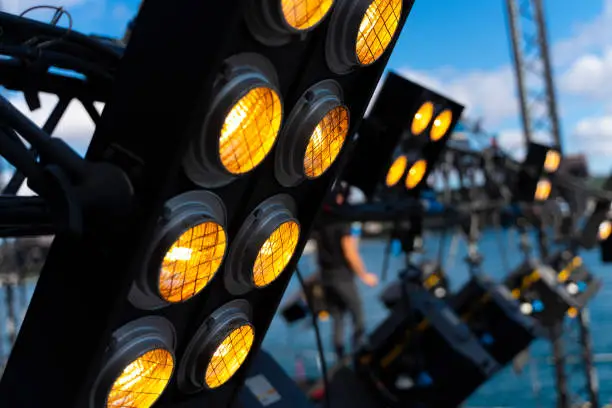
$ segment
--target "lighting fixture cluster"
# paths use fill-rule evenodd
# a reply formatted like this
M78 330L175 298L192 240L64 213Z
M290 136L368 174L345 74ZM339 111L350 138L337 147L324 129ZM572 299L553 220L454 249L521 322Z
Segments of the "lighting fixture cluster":
M411 137L427 137L428 141L419 143L420 148L427 143L437 143L444 139L449 133L453 119L453 112L439 103L437 107L432 101L425 101L417 110L412 119L410 126ZM429 169L428 159L423 154L423 150L412 149L406 153L401 153L397 154L387 173L385 184L390 188L396 186L404 178L404 187L409 190L416 189L424 179Z
M561 321L567 315L574 317L577 311L581 306L579 291L571 293L575 289L568 278L573 266L568 269L561 268L557 273L557 266L538 265L535 269L533 265L525 264L520 267L507 278L505 285L510 289L512 297L518 301L520 310L522 314L533 317L545 327L551 327Z
M435 166L464 108L463 106L400 75L390 72L386 77L375 100L371 104L367 118L360 127L358 139L344 178L349 184L359 187L367 197L372 198L376 195L400 195L417 196L428 175Z
M567 292L574 303L567 311L567 315L571 318L575 318L580 310L593 298L602 286L601 281L590 272L584 264L581 256L572 256L571 251L562 251L551 258L550 264L558 271L557 278L560 287Z
M320 178L332 167L348 139L350 112L343 100L343 89L335 80L327 79L311 85L287 113L277 68L265 56L257 53L241 53L226 58L213 84L212 96L197 135L192 138L182 163L185 175L197 188L173 197L167 201L129 295L130 303L141 311L151 312L184 303L206 294L211 282L220 275L228 292L235 297L273 285L294 257L301 231L296 204L291 195L279 194L264 199L243 220L241 225L230 237L226 207L222 197L209 189L222 188L253 172L267 160L274 160L274 173L279 184L288 188ZM209 315L186 344L177 348L175 330L170 320L153 315L129 322L115 331L91 398L91 408L118 407L149 408L158 398L175 374L180 392L191 393L218 388L227 383L242 366L257 338L250 302L240 299L225 304ZM404 0L282 0L260 1L251 0L244 18L253 37L266 46L283 46L312 32L327 18L331 19L327 32L326 57L330 71L339 75L374 64L391 44L401 22ZM175 354L177 349L185 350L181 357Z
M458 406L484 382L496 373L501 367L482 345L480 341L446 301L438 298L419 282L403 280L399 290L403 295L395 302L389 316L379 324L369 337L367 342L356 352L355 368L364 381L379 391L384 405L401 406L419 405L441 407ZM456 381L459 374L462 381Z
M542 334L542 330L536 320L529 317L529 313L524 313L524 306L520 306L506 287L497 283L485 276L474 276L460 291L451 298L450 302L457 313L480 340L481 344L502 367L508 364L536 338Z
M562 158L561 153L557 149L531 142L528 147L527 154L519 172L515 195L519 201L524 201L529 202L533 201L540 202L548 200L552 192L552 184L551 179L558 170L560 166Z

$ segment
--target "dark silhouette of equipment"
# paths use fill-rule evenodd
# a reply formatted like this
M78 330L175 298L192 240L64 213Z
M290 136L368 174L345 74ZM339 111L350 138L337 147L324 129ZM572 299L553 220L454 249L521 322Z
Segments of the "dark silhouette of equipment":
M501 368L481 345L478 339L443 300L437 298L419 283L420 271L408 270L403 273L404 296L387 317L369 337L368 343L357 353L355 361L356 372L369 383L371 389L377 390L380 399L390 406L405 407L456 407Z
M474 276L458 293L454 294L450 300L451 306L479 340L482 345L501 366L507 365L519 354L529 346L532 341L545 335L545 332L536 320L521 313L519 304L506 287L484 276Z

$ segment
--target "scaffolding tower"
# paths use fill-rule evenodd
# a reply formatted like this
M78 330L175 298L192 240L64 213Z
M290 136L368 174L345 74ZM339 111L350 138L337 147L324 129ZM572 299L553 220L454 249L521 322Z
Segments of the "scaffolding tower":
M562 148L560 127L547 37L547 33L542 0L506 0L508 21L512 48L512 53L520 106L523 130L526 144L536 139L547 142L558 149Z
M561 151L562 147L561 135L548 41L543 0L506 0L508 24L523 130L526 145L535 139L547 143ZM574 356L566 354L564 343L567 339L563 332L563 325L558 325L551 332L556 379L558 408L571 408L577 403L581 405L584 400L576 397L584 392L572 392L568 381L567 364ZM585 311L575 321L578 331L578 341L579 351L576 357L580 359L586 381L589 408L599 408L597 379L592 357L593 353L587 312Z

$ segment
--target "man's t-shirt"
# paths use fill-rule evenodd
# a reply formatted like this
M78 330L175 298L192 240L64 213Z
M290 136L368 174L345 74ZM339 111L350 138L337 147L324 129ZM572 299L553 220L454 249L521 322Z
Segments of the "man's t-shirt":
M351 235L351 226L347 223L334 223L318 228L317 233L317 243L318 261L323 282L352 279L354 274L350 268L344 254L342 247L342 238Z

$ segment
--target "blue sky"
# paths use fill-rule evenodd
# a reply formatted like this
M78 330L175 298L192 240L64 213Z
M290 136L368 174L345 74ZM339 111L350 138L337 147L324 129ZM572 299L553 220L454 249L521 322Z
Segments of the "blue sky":
M485 126L490 131L498 134L502 145L518 153L522 144L514 81L511 67L510 50L505 13L505 0L417 0L388 67L454 98L468 107L467 114L473 117L483 117ZM547 0L545 3L556 83L559 97L564 142L567 152L584 152L590 157L592 172L607 173L611 168L606 157L612 154L612 0L584 0L579 2L568 0ZM98 33L114 36L122 35L128 21L137 11L139 0L48 0L44 2L64 5L71 13L75 22L74 29L88 33ZM59 135L66 133L78 145L84 144L73 128L77 121L81 134L85 127L93 128L79 107L80 113L73 115L72 122L64 120L59 129ZM9 12L17 12L39 2L34 0L4 0L3 5ZM34 114L36 122L42 120L45 110Z

